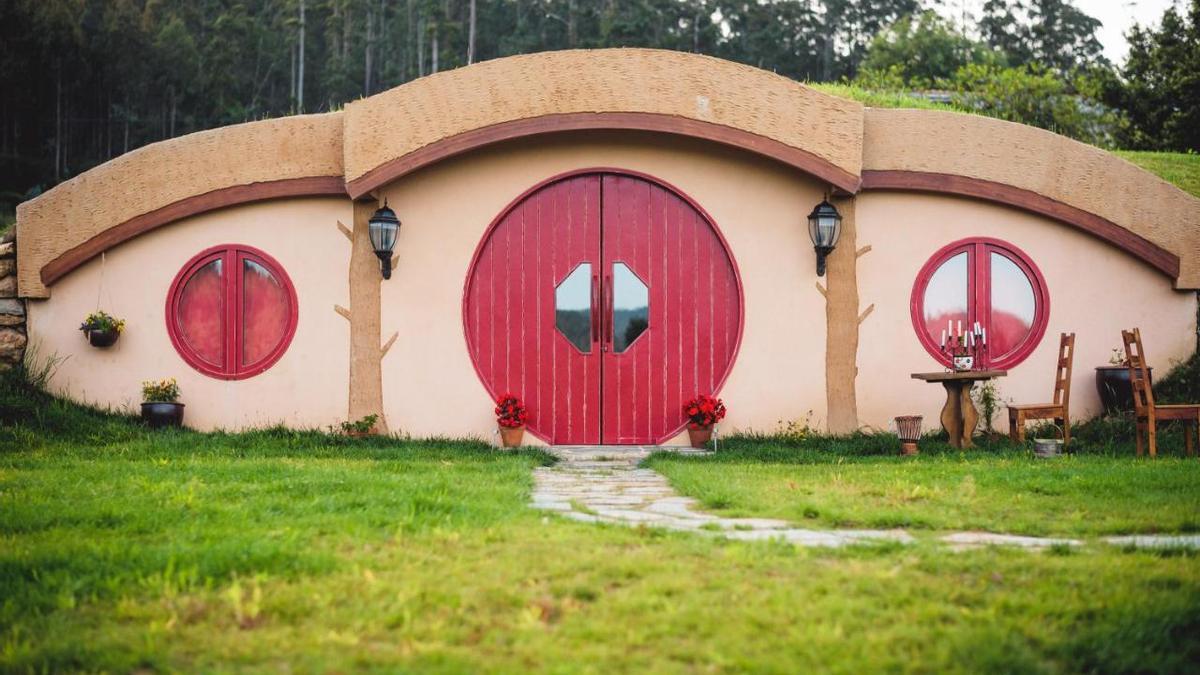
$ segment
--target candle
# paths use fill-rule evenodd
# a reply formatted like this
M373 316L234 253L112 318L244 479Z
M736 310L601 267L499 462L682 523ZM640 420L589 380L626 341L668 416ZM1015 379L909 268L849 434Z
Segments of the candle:
M963 321L959 320L957 326L957 333L960 337L962 334L962 322Z
M986 332L986 328L982 328L982 344L985 345L987 344Z
M946 345L947 334L945 330L944 329L941 333L941 347L944 349Z
M947 332L951 335L953 335L953 322L952 320L948 320L947 328Z
M973 349L975 342L975 334L973 333L969 333L968 336L968 346L972 347Z

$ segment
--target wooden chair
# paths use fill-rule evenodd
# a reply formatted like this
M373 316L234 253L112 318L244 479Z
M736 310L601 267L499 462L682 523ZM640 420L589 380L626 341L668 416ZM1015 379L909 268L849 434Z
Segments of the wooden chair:
M1070 443L1069 407L1071 380L1073 362L1075 333L1063 333L1060 337L1060 347L1055 379L1053 403L1014 405L1008 406L1010 437L1014 442L1025 442L1025 423L1029 420L1052 420L1061 425L1065 447Z
M1183 421L1187 455L1192 456L1196 453L1194 437L1200 424L1200 404L1156 405L1143 351L1140 329L1135 328L1131 331L1121 331L1129 370L1137 426L1136 437L1136 450L1138 457L1144 453L1143 433L1147 439L1150 457L1156 457L1156 424L1161 421Z

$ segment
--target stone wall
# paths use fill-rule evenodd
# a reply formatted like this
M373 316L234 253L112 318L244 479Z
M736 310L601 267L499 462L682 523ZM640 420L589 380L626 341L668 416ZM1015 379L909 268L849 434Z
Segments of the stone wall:
M27 342L25 309L23 301L17 297L16 252L13 230L0 237L0 370L7 369L21 362Z

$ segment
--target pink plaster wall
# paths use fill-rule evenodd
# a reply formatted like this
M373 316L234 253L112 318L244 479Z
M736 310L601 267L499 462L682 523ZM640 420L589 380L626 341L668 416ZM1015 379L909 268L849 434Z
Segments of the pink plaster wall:
M774 431L787 422L806 418L819 429L825 422L825 301L816 288L815 259L806 229L806 215L822 196L824 187L801 173L754 155L694 140L642 133L582 132L506 143L438 164L405 177L381 190L403 221L393 279L382 283L382 336L400 335L382 363L385 412L392 431L419 436L492 436L495 426L489 399L471 364L462 327L462 292L471 256L492 219L518 194L550 176L583 167L619 167L657 176L686 193L710 214L726 239L740 271L745 295L745 328L740 352L721 395L731 409L723 430ZM348 323L333 311L334 304L348 305L349 244L334 223L351 221L351 204L340 199L298 199L227 208L161 228L109 251L106 263L92 261L56 284L52 300L30 302L30 331L44 352L66 357L51 387L78 400L120 407L137 405L141 380L172 376L180 380L189 424L200 428L262 426L281 422L298 427L326 426L346 417L349 349ZM1025 249L1046 276L1052 304L1047 336L1031 357L1000 383L1003 397L1035 403L1049 397L1058 331L1073 330L1078 334L1073 405L1077 418L1097 410L1091 367L1105 363L1122 327L1141 326L1152 363L1160 371L1191 353L1195 337L1196 296L1171 289L1171 280L1119 250L1068 227L1006 207L957 198L877 192L862 194L857 209L859 246L872 246L858 266L861 308L876 306L861 328L858 386L859 422L883 429L896 414L922 413L933 428L944 397L942 389L909 379L909 373L940 368L916 341L909 314L909 295L917 272L931 254L948 242L970 236L992 236ZM228 241L260 247L283 264L295 285L300 303L299 326L288 353L265 374L235 383L208 378L188 367L172 348L162 315L166 292L179 267L201 249ZM95 306L98 287L101 307L128 320L129 330L111 352L89 348L76 327Z
M1150 363L1159 374L1194 351L1196 336L1196 298L1194 292L1173 290L1171 280L1117 248L1064 225L1014 209L962 198L894 193L866 193L858 198L859 245L872 244L872 252L860 259L859 278L861 301L877 307L861 328L859 359L859 413L861 423L886 429L896 414L924 414L926 429L936 429L945 394L941 387L910 379L910 373L942 369L915 338L909 308L912 285L920 268L941 246L963 238L981 236L1002 239L1022 249L1042 271L1050 294L1050 314L1045 336L1030 357L996 381L1002 398L1017 403L1050 402L1060 332L1077 333L1071 397L1072 416L1078 420L1097 414L1100 407L1094 383L1094 367L1107 364L1112 348L1121 346L1120 329L1140 326ZM1007 429L1007 413L1001 409L994 420L997 428Z
M181 388L186 424L200 429L258 427L282 423L296 427L326 426L345 419L348 387L348 323L332 311L335 303L347 305L349 243L336 227L336 221L351 222L351 203L344 199L299 199L235 207L186 219L137 238L82 266L55 285L52 300L29 301L29 331L42 354L65 358L50 383L51 389L80 402L136 411L141 401L140 384L143 380L176 377ZM208 247L224 243L248 244L267 252L282 265L296 287L299 305L298 329L287 352L264 374L240 381L218 380L199 373L182 360L170 342L165 323L165 299L174 276L191 257ZM115 346L105 350L89 347L78 327L86 315L96 309L99 295L99 307L126 321L127 329Z

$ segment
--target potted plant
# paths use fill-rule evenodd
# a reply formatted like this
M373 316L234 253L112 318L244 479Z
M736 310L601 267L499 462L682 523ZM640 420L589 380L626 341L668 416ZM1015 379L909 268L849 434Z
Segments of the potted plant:
M181 427L184 411L184 404L178 402L180 390L175 378L170 378L159 381L146 381L142 383L143 402L141 409L142 418L151 428L157 428L170 426Z
M379 418L378 414L372 414L363 417L356 421L344 421L339 424L338 429L342 434L355 438L359 438L364 437L372 433Z
M1112 414L1132 410L1133 402L1128 363L1122 348L1113 348L1109 361L1109 365L1096 367L1096 386L1105 414ZM1152 385L1152 368L1147 367L1147 374Z
M688 431L691 448L704 449L712 437L714 425L724 418L726 412L726 408L721 400L707 395L700 395L685 403L683 410L688 420Z
M104 348L108 347L115 343L123 331L125 324L124 320L116 318L101 310L88 315L80 326L80 330L84 333L90 344L95 347Z
M495 412L503 447L509 448L518 447L522 444L523 435L527 418L527 410L518 396L506 392L497 398Z

